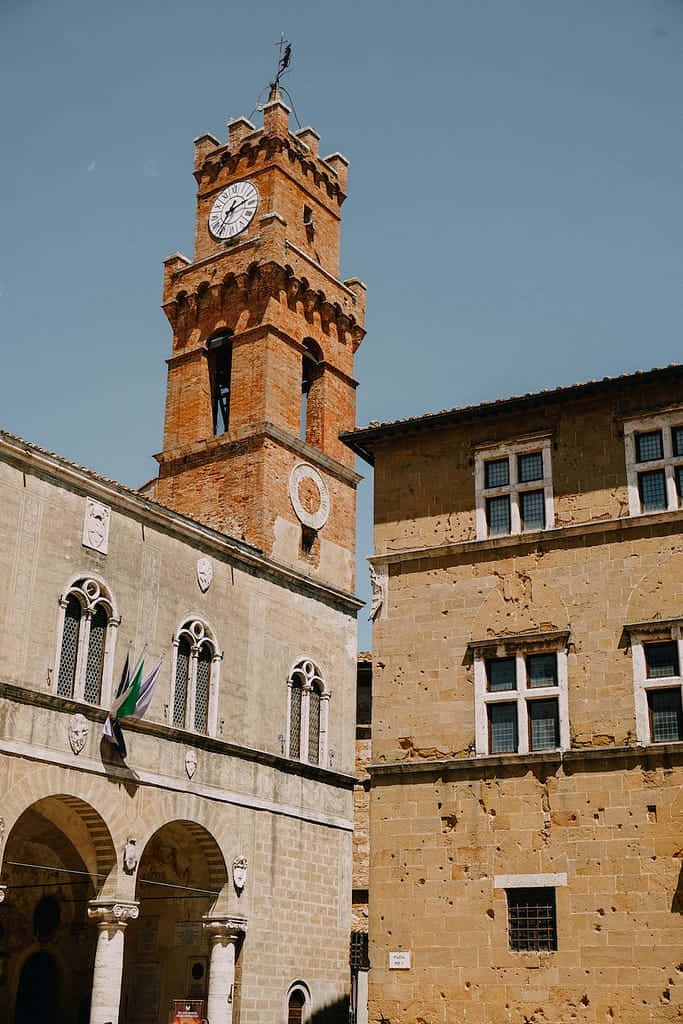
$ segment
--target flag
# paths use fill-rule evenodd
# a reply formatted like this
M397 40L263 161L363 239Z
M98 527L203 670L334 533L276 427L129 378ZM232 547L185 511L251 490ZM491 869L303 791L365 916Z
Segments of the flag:
M128 718L141 719L148 710L161 667L161 659L147 676L143 676L144 662L141 656L131 676L129 656L127 656L120 683L112 703L111 709L104 724L103 733L104 738L116 747L122 759L127 757L126 745L121 728L121 720Z

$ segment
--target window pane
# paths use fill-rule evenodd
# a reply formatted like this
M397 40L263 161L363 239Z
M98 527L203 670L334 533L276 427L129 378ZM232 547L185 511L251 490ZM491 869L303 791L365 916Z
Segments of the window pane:
M681 696L681 692L679 688L669 690L651 691L647 694L650 711L652 742L658 742L677 741L683 739L683 730Z
M308 759L311 764L319 764L319 746L320 724L320 693L314 688L312 688L309 697L309 720Z
M517 752L518 746L517 717L517 708L516 703L506 703L502 704L488 704L490 744L490 754L510 752Z
M651 432L636 434L636 459L639 463L663 458L662 434L661 430L651 431Z
M487 659L486 664L488 690L492 692L516 689L516 672L515 657L503 658Z
M176 667L173 712L173 725L180 728L185 727L190 655L190 645L188 639L182 638L178 645Z
M676 466L675 471L676 483L679 501L683 501L683 466Z
M501 486L505 486L509 484L509 463L507 458L493 460L485 462L485 487L489 488Z
M657 470L638 474L638 480L642 509L645 510L663 510L667 509L665 474L664 470Z
M531 751L538 750L553 749L559 746L559 717L558 702L555 698L548 700L534 700L528 702L529 731L530 747Z
M106 631L108 619L103 607L99 604L91 620L84 691L84 699L91 704L98 704L100 699L104 654Z
M672 428L672 447L674 456L683 456L683 426L682 426Z
M678 664L677 647L674 642L664 642L662 643L649 643L644 645L647 670L647 678L658 678L678 676Z
M526 482L543 479L543 470L542 453L538 452L537 453L523 454L518 457L518 474L519 482Z
M510 533L510 497L506 495L499 497L491 498L487 499L486 504L487 523L490 535L500 535Z
M523 528L527 530L541 528L545 527L545 504L544 491L540 490L539 491L523 492L520 495L520 512L522 520Z
M529 687L557 686L557 657L555 652L551 653L545 653L529 655L526 660L527 672L527 683Z
M300 755L301 710L302 689L300 683L295 679L290 689L290 723L289 754L290 758L298 759Z
M203 644L198 656L195 695L194 726L196 731L206 734L208 730L208 717L211 663L211 652L207 644Z
M81 604L75 596L70 595L67 600L62 638L57 691L59 695L70 697L73 696L77 653L81 614Z
M507 889L508 906L509 942L510 949L519 951L536 950L557 951L557 939L555 893L553 888L539 888Z

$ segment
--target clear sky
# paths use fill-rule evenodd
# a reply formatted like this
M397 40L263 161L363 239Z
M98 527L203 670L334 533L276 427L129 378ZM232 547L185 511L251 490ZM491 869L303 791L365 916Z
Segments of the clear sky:
M169 328L159 308L163 258L178 249L191 256L195 212L192 138L207 130L224 139L227 118L251 114L273 70L281 30L293 43L292 72L285 80L302 124L317 128L323 153L340 150L350 158L349 197L344 207L342 277L360 276L368 285L368 335L357 357L358 423L389 419L680 361L683 320L683 0L394 0L221 3L216 0L120 0L116 5L77 0L0 0L0 105L2 112L0 291L0 425L133 487L154 475L161 438ZM371 496L368 482L360 490L359 561L371 550ZM367 598L367 570L361 565L359 590ZM361 646L369 647L369 628L362 628Z

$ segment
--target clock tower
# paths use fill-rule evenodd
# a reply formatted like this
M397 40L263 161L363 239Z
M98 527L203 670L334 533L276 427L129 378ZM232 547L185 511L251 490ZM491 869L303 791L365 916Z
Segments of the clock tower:
M289 131L289 110L274 86L259 129L243 117L229 123L225 145L209 133L196 139L194 173L198 186L194 260L177 253L165 260L163 307L174 333L169 360L164 436L155 493L160 503L213 528L254 545L273 558L350 592L354 586L355 490L360 477L354 471L352 454L338 437L355 426L354 355L364 336L365 288L361 280L339 280L339 242L341 207L346 196L347 161L339 152L323 158L318 153L319 136L311 128Z

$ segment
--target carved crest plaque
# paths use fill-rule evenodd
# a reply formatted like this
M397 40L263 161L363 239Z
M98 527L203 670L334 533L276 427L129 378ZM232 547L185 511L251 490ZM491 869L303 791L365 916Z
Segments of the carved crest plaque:
M103 554L108 553L109 527L110 523L111 511L109 507L90 498L86 498L86 505L82 541L83 545Z
M79 755L84 748L87 741L89 727L87 719L80 713L76 713L72 718L69 725L68 736L70 745L72 750L75 755Z
M196 571L197 582L202 593L206 593L211 585L213 578L213 566L211 561L207 556L202 556L197 560Z

